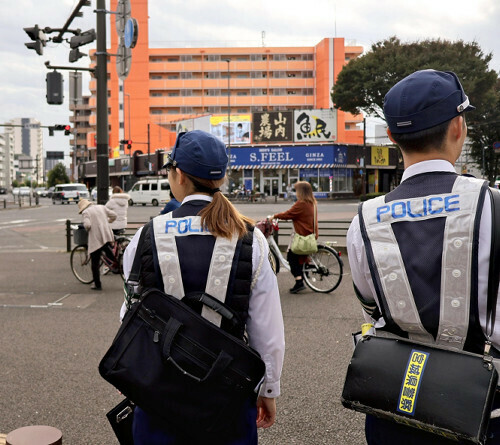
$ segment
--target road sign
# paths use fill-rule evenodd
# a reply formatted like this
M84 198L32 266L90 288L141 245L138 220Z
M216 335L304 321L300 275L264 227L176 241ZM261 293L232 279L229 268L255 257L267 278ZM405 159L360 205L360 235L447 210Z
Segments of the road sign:
M127 48L134 48L137 42L138 36L138 24L136 18L129 18L126 24L124 34L124 43Z

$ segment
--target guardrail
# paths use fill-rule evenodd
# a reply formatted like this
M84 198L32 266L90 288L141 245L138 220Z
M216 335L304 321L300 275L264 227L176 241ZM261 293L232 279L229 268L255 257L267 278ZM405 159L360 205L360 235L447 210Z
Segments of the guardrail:
M318 220L320 241L330 241L336 244L340 247L345 247L345 239L351 220ZM277 244L281 247L287 246L289 241L289 237L292 231L292 221L279 221L279 230L277 233ZM80 222L73 222L70 220L66 220L66 230L67 250L69 253L72 249L72 233L71 224L80 224ZM129 221L125 230L125 235L129 236L133 236L139 228L143 226L146 222L131 222Z

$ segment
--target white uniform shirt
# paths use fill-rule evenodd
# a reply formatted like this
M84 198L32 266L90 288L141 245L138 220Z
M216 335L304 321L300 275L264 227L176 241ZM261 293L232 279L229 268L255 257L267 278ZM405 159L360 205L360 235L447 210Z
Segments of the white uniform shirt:
M363 298L369 301L376 301L379 306L369 268L360 228L358 214L353 219L347 234L347 248L350 267L353 281ZM488 193L485 198L481 219L479 235L478 264L478 304L480 323L484 332L486 327L486 316L489 262L491 243L491 204ZM429 160L411 165L405 170L401 181L403 181L415 175L430 172L455 172L453 165L447 161L441 160ZM495 347L500 351L500 323L496 323L491 340ZM376 322L375 327L382 327L386 324L382 318ZM497 301L497 314L500 314L500 297ZM363 311L366 321L375 322Z
M247 323L246 327L250 346L259 352L266 366L265 380L261 388L260 395L271 398L278 397L280 393L280 379L283 363L285 346L284 339L284 328L277 280L268 260L269 248L266 240L260 229L254 229L252 262L253 266L252 277L255 274L262 254L264 259L261 270L250 296ZM142 228L136 233L125 251L123 263L125 279L129 277ZM211 197L204 195L190 195L183 200L182 204L191 200L200 200L211 201ZM120 319L124 316L126 310L125 303L120 310ZM264 251L262 252L257 238L261 238Z

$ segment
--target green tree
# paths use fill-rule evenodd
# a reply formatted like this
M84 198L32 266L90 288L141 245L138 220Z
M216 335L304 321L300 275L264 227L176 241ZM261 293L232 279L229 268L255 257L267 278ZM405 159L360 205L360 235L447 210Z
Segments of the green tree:
M49 188L57 184L66 183L70 182L68 176L66 172L66 168L63 163L57 163L53 169L48 172L47 177L47 184Z
M12 182L12 187L16 187L15 188L19 187L19 183L18 180L14 179Z
M467 114L469 137L472 142L472 157L477 164L482 166L483 147L492 147L493 142L498 140L499 135L500 86L497 72L488 68L493 55L484 53L476 42L466 43L460 40L453 42L445 40L427 40L403 44L396 36L386 40L375 43L366 54L350 61L339 74L331 95L335 108L358 115L362 111L369 115L383 118L383 100L385 95L392 86L400 80L415 71L430 68L445 71L452 71L457 74L471 102L478 109ZM485 168L490 181L494 178L496 165L493 150L487 148L486 153Z

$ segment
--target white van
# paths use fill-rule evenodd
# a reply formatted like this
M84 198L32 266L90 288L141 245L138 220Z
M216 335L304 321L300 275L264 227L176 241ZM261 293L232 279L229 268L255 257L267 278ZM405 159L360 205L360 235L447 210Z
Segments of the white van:
M132 206L135 204L141 204L144 206L147 204L152 204L153 206L157 206L161 203L162 205L170 200L170 194L169 192L170 188L168 180L164 178L154 178L152 179L144 179L135 183L131 189L127 192L130 196L129 205Z

